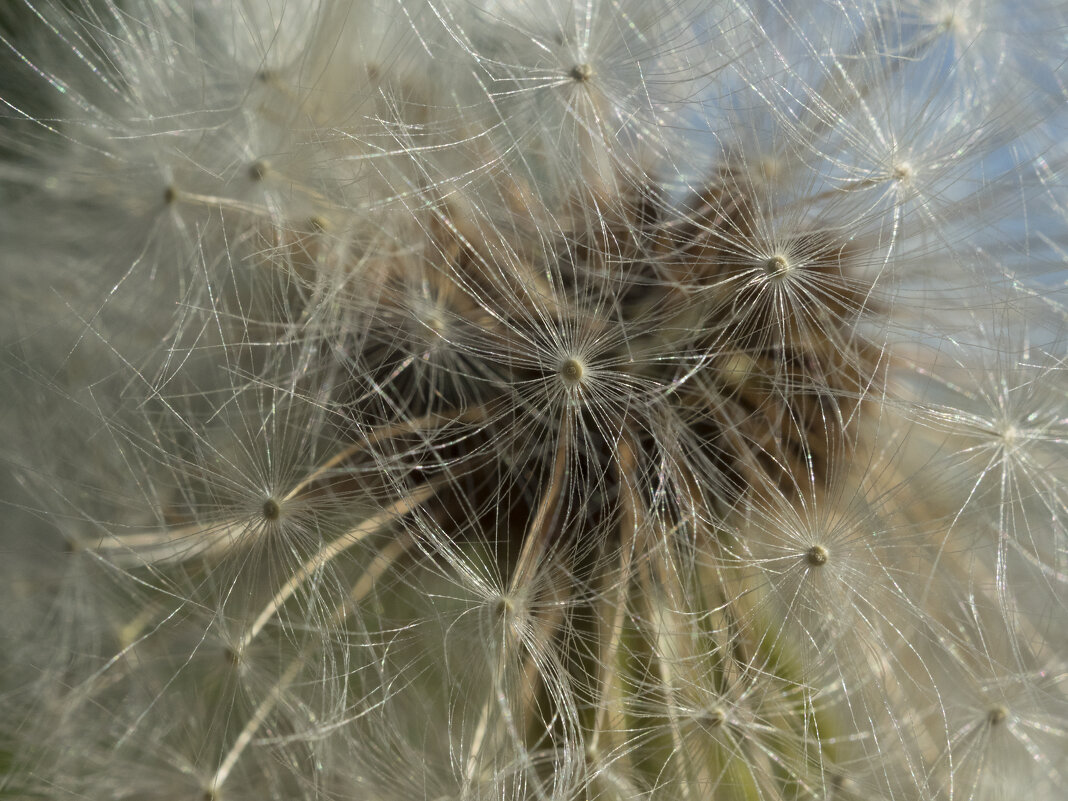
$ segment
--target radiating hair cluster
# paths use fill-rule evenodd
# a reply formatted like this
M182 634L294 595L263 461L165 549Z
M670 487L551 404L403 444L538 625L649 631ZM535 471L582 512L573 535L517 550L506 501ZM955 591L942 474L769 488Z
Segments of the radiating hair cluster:
M1068 10L1061 3L966 0L666 0L21 0L0 11L0 205L4 479L0 705L0 798L228 801L271 799L650 801L1053 801L1068 780L1068 269Z

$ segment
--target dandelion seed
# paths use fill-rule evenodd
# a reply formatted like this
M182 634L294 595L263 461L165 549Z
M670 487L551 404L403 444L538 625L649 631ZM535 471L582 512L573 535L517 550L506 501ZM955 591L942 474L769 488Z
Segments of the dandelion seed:
M573 80L579 83L583 83L591 79L594 73L591 65L587 63L582 63L571 68L569 75Z
M1003 723L1007 718L1009 713L1007 708L1001 705L997 705L989 710L987 714L987 721L990 726L997 726Z
M273 498L269 498L264 502L262 510L263 517L267 520L273 522L278 520L282 514L282 510L281 506L277 500Z
M581 383L586 371L581 361L573 358L570 358L563 363L560 369L560 376L563 381L570 385L576 385Z
M805 555L807 561L811 566L818 567L826 564L829 556L826 548L820 545L815 545L807 551Z
M781 255L775 255L767 260L764 264L764 268L768 275L772 277L783 276L790 271L793 267L785 256Z
M125 0L26 1L0 15L0 229L8 291L0 300L5 516L0 681L0 795L32 798L294 798L745 801L991 801L1060 799L1067 776L1068 425L1065 420L1066 81L1068 10L1055 2L909 0L799 4L694 0L289 0L285 3Z
M913 174L913 168L908 162L903 162L894 165L892 171L893 179L901 183L908 183L912 180Z
M255 182L263 181L267 177L270 168L266 162L258 160L251 163L247 169L247 174L250 181Z
M713 707L702 714L699 719L702 724L707 727L713 729L723 725L726 721L727 717L726 711L721 707Z

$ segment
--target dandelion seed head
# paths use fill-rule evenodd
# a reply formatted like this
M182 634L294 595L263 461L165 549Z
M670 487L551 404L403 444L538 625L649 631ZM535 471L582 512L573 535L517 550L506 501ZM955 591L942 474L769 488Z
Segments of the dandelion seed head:
M911 182L913 178L914 172L912 165L908 162L901 162L894 165L892 169L892 175L894 180L903 184L907 184Z
M1021 436L1021 431L1013 423L1005 423L1000 430L1000 437L1006 450L1012 450L1017 444Z
M0 746L13 796L56 798L208 797L442 799L951 799L1057 798L1064 781L1066 537L1065 298L1065 11L1052 2L739 3L625 0L289 0L285 3L27 2L0 15L0 231L12 293L2 298L4 494L9 507L0 638L13 644L0 671Z
M269 166L266 161L256 160L251 163L247 169L247 175L250 181L255 182L263 181L267 176L270 170Z
M699 716L699 720L702 725L710 729L716 729L722 726L727 720L727 712L722 706L716 706L702 712Z
M575 386L581 383L586 373L586 369L582 361L573 357L564 360L559 369L559 374L562 381L569 386Z
M807 562L810 566L817 567L827 564L829 556L828 550L822 545L814 545L804 554Z
M589 63L580 63L571 68L568 74L571 79L578 83L583 83L591 79L594 73L593 68Z
M938 2L927 4L924 15L932 24L937 26L964 41L968 38L974 38L978 32L978 27L982 21L980 4L973 2Z
M277 521L281 516L282 512L282 508L279 502L273 498L269 498L263 502L262 513L265 520L272 522Z
M991 726L997 726L1003 723L1009 715L1009 711L1004 705L996 705L987 712L987 723Z
M770 278L782 278L796 268L784 255L777 254L767 259L764 263L764 270Z

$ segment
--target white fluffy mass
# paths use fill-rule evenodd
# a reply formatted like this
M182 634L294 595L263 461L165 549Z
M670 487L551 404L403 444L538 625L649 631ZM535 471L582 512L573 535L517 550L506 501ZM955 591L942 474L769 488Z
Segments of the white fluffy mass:
M1068 774L1068 5L1044 0L12 0L0 10L0 689L0 799L513 801L1058 801Z

